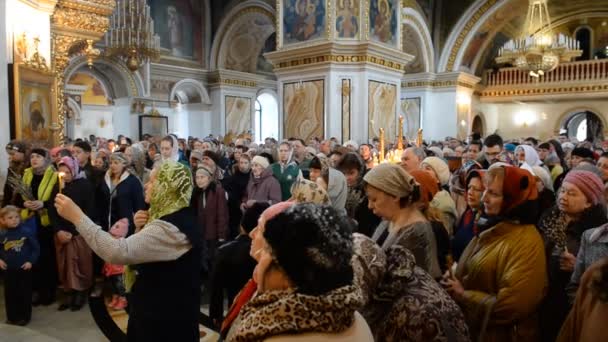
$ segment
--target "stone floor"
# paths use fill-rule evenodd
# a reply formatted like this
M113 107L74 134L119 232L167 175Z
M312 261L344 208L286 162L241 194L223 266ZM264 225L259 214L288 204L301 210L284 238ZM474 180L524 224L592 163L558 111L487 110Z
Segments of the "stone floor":
M4 324L6 320L6 315L4 307L4 293L1 278L0 279L0 342L104 342L108 340L99 329L96 324L87 305L77 312L72 312L68 310L61 312L57 311L58 304L34 307L33 309L31 322L25 327L12 326ZM126 327L127 314L114 312L111 315L119 327ZM208 330L201 326L201 330L204 330L208 334L200 341L218 341L218 336L215 332ZM202 308L203 312L209 311L206 306Z

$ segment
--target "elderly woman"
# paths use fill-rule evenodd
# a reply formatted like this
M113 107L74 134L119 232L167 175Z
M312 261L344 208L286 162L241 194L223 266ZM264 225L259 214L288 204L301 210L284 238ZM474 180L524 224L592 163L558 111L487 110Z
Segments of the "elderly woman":
M566 174L558 195L557 205L545 212L538 223L538 227L542 234L545 242L545 252L548 262L549 286L546 299L541 312L541 324L544 341L554 341L569 310L569 303L566 288L572 276L583 232L589 229L600 226L607 222L603 193L603 185L599 177L588 171L572 170Z
M187 167L174 161L167 161L151 174L150 182L146 184L146 202L150 204L150 209L146 212L140 211L136 216L138 232L126 238L116 239L95 224L66 196L60 194L56 197L55 205L59 214L73 224L90 247L103 259L114 264L128 264L136 270L135 284L128 284L131 289L130 307L127 337L129 341L199 341L200 289L199 285L200 251L200 232L194 224L194 219L189 208L192 191L192 178Z
M279 182L274 178L272 170L269 166L270 164L268 159L262 156L256 156L252 159L251 166L251 177L247 186L243 201L241 205L241 210L243 211L257 202L266 202L271 205L281 202L281 188Z
M554 206L556 199L553 184L550 173L545 167L541 166L533 166L531 169L534 176L535 176L537 183L537 187L539 194L539 207L540 213L542 213Z
M574 270L569 284L567 290L571 302L574 302L575 296L580 284L583 273L592 265L602 259L608 257L608 224L601 225L603 226L587 230L583 233L579 250Z
M69 308L73 311L80 310L86 301L86 291L93 285L93 275L92 252L82 237L78 233L72 223L59 216L54 206L49 206L49 214L55 233L55 243L59 280L67 296L65 301L59 306L58 310L62 311ZM62 157L58 163L58 170L61 174L65 187L61 193L70 198L89 216L94 210L94 199L91 195L94 187L87 180L84 172L80 170L78 162L73 157ZM59 186L56 184L53 194L54 199L59 192Z
M253 277L258 285L258 293L243 307L229 333L227 340L232 341L270 340L277 341L373 341L370 329L360 314L355 311L362 303L361 294L353 284L353 270L351 263L353 252L352 230L345 215L330 206L318 206L311 204L298 204L280 213L265 223L264 227L258 226L252 233L254 241L252 247L263 246L253 253L260 255Z
M288 200L298 203L312 203L322 205L331 204L329 197L326 191L323 187L316 183L302 178L298 178L293 184L290 192L292 197Z
M127 159L130 163L133 168L135 176L144 184L148 182L150 174L150 170L146 168L146 156L145 151L142 145L138 144L134 144L125 148L125 155Z
M346 179L343 173L330 166L329 159L322 156L320 157L314 157L311 161L309 166L310 176L310 180L318 183L327 191L332 205L338 210L345 210L348 193L348 189Z
M441 273L437 255L436 243L431 224L420 210L418 203L420 196L420 188L413 177L399 166L387 163L378 165L367 173L364 178L365 186L370 208L374 214L385 220L377 227L372 237L385 251L393 245L400 245L410 250L415 257L417 264L434 278L440 277Z
M385 252L372 240L360 234L353 234L354 254L352 263L355 273L354 282L362 291L364 302L362 313L372 328L376 341L458 341L463 342L470 341L466 324L461 310L454 301L427 272L416 266L414 256L402 246L393 246Z
M446 189L450 177L450 173L448 165L444 160L437 157L426 157L421 164L421 169L430 174L440 186L440 191L435 194L430 204L431 207L439 209L442 212L443 220L446 230L451 237L458 215L456 208L456 204Z
M518 145L515 149L515 159L518 164L521 165L525 163L531 167L539 166L544 165L538 154L536 150L532 147L528 145Z
M526 170L508 166L491 168L484 177L485 190L483 197L484 211L478 223L479 232L469 244L461 256L454 276L446 273L442 284L463 309L468 326L478 341L537 341L539 336L537 316L537 311L546 287L546 266L543 250L542 238L530 220L528 215L536 205L537 191L534 177Z

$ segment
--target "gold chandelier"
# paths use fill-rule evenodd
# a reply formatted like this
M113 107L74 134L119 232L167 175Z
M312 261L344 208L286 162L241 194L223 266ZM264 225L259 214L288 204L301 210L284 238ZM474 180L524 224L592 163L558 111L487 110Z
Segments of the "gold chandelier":
M518 68L529 72L530 76L537 78L557 68L560 62L568 62L577 57L582 55L579 42L572 38L561 33L553 33L552 26L547 4L548 0L530 0L526 20L522 34L520 38L509 40L499 51L496 61L499 64L511 64Z
M108 31L105 36L106 52L107 56L116 56L124 60L128 68L134 72L143 64L152 61L158 60L160 56L160 39L158 35L154 34L154 22L150 15L150 9L145 0L117 0L117 5L115 10L110 19L110 26Z

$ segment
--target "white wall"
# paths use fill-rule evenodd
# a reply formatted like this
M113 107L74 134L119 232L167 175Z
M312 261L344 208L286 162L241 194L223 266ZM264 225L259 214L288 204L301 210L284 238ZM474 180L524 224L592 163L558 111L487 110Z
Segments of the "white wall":
M608 101L604 100L581 100L579 101L563 101L551 103L474 103L473 115L482 112L486 122L486 134L493 133L496 129L505 139L533 136L541 138L541 140L548 139L559 133L558 128L566 115L581 111L589 110L601 116L605 121L608 120ZM604 131L608 132L608 128L605 124Z
M0 154L0 193L2 192L6 175L6 170L8 166L8 157L4 148L10 139L9 110L9 100L7 71L8 65L8 50L6 35L7 3L3 1L0 4L0 124Z
M81 112L81 117L80 124L76 123L74 125L74 133L73 138L85 138L92 134L98 137L103 137L108 138L113 137L115 138L113 121L114 109L112 106L104 106L84 105ZM102 119L104 121L104 125L102 128L101 126Z
M182 106L188 113L188 120L189 136L191 136L199 138L203 138L213 133L211 128L212 122L212 112L208 105L196 104L190 104Z

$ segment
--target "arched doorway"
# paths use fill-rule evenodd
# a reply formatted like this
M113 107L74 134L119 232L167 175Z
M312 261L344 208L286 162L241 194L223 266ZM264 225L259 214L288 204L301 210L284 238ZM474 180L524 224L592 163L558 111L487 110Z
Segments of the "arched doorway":
M562 124L561 131L566 133L570 139L574 138L580 141L588 140L592 141L603 140L603 129L604 129L602 121L598 115L590 111L583 111L574 113L566 118Z
M471 133L476 133L483 137L485 132L484 133L483 122L480 115L475 115L474 120L473 118Z

